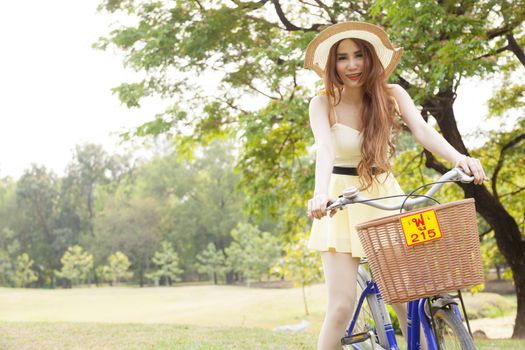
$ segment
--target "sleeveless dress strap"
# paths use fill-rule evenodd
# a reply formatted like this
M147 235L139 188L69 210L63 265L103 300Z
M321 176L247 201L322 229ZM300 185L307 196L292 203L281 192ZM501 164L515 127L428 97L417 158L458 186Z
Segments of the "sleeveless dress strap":
M333 114L335 121L334 125L335 124L339 123L338 122L338 117L334 106L331 106Z
M394 101L394 106L396 114L400 116L401 116L401 114L399 106L395 98L393 97L392 96L393 103Z

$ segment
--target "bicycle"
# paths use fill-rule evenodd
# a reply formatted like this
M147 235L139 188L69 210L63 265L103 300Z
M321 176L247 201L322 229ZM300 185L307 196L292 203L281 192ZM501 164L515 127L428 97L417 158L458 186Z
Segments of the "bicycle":
M407 313L407 350L416 350L421 349L420 335L420 324L423 331L429 350L448 349L458 349L469 350L476 349L472 339L472 335L460 288L450 289L457 290L457 295L436 293L415 298L405 295L400 298L408 300ZM364 267L367 259L362 259L358 272L357 282L360 289L359 298L351 321L346 332L346 336L341 339L343 349L360 349L399 350L390 317L377 283L368 273ZM358 190L354 187L345 190L341 196L327 207L328 212L334 209L342 209L348 205L358 203L370 205L385 210L398 210L409 209L430 199L434 200L439 204L432 196L447 182L459 181L465 183L472 182L474 178L468 176L459 169L454 168L442 176L438 181L421 186L406 195L399 195L405 198L401 205L386 205L376 201L389 197L385 197L370 199L360 195ZM413 195L418 189L432 185L425 195ZM397 216L407 217L416 215L422 210L418 209L416 214L407 211ZM463 326L463 319L456 299L459 299L468 330ZM477 277L466 282L474 285L483 281ZM365 227L368 223L358 225L359 234L362 241L362 233L359 229ZM428 237L430 230L423 232L430 241L435 241L435 237ZM473 257L478 260L482 274L481 255ZM372 260L373 251L367 252L368 260ZM375 273L371 265L372 276L376 277ZM456 202L470 201L473 207L473 199ZM383 284L382 292L387 289ZM476 238L479 253L479 243ZM419 225L416 218L414 222ZM436 237L438 232L433 232ZM390 302L385 296L385 301Z

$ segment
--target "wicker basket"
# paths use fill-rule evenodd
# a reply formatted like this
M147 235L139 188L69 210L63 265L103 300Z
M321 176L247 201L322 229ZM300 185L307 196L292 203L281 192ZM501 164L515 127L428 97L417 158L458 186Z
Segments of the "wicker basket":
M371 271L384 299L388 303L398 303L474 286L484 282L483 270L476 219L474 199L467 199L403 213L365 222L357 226L358 235L366 253ZM441 238L408 246L401 223L402 217L406 225L409 220L418 225L417 229L426 229L415 221L413 214L427 215L433 208L441 234Z

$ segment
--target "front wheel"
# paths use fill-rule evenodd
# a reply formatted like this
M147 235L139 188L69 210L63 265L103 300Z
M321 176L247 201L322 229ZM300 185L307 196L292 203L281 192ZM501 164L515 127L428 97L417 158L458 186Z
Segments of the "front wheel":
M453 349L462 350L477 350L470 335L457 315L453 313L453 311L449 309L440 309L435 312L434 317L436 324L436 334L440 349L445 350Z

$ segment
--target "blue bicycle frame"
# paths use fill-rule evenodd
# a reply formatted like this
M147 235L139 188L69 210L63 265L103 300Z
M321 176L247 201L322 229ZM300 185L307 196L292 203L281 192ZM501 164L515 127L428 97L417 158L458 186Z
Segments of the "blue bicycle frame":
M422 326L429 350L438 350L438 346L436 340L430 321L425 312L425 307L426 299L420 299L408 302L407 319L407 350L421 350L420 339L420 328ZM371 281L367 281L367 285L361 294L351 322L347 331L347 335L352 335L363 303L365 299L368 295L375 294L378 300L382 299L378 288L375 282ZM386 335L389 350L399 350L395 336L394 330L391 323L385 323L383 331ZM356 349L360 349L356 343L351 345ZM454 309L456 313L457 306ZM373 331L377 333L377 330Z

